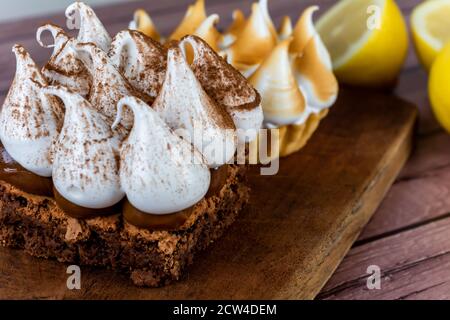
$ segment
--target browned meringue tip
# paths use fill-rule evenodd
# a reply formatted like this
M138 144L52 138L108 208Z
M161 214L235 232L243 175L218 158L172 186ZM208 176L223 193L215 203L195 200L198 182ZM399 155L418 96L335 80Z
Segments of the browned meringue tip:
M42 81L43 84L46 84L46 81L39 70L37 65L23 45L19 44L14 44L12 48L12 52L14 53L16 60L16 75L20 75L29 77L32 82L39 83L33 80L37 80Z
M262 105L266 120L277 125L283 125L294 122L299 119L306 109L306 99L296 80L291 64L291 58L289 54L289 47L294 37L290 37L279 42L269 55L255 72L248 80L260 93L262 97Z
M16 58L16 69L13 82L8 91L0 113L0 131L2 143L13 159L28 170L38 175L47 177L51 177L51 159L49 152L53 138L58 134L62 112L58 101L41 93L42 88L47 85L47 81L30 55L22 45L16 44L11 48Z
M156 27L153 21L150 16L146 11L142 9L139 9L135 11L134 16L134 24L135 29L143 33L149 37L157 41L161 41L161 36Z
M243 68L238 66L248 66L249 68L262 62L270 53L275 46L277 41L277 35L267 10L267 1L261 0L260 2L252 4L252 12L249 18L246 20L245 25L235 41L225 52L229 56L230 63L242 71Z
M112 64L125 78L135 89L149 96L150 100L145 99L147 103L151 104L158 93L164 77L166 60L165 48L157 41L136 30L123 30L116 34L112 42L108 55L109 59Z
M104 51L108 51L112 40L109 34L103 24L97 16L92 8L82 2L76 1L67 7L65 13L68 23L71 22L74 28L79 29L77 40L81 42L93 42Z
M55 48L54 51L55 52L58 50L61 45L69 40L69 37L64 30L64 29L59 26L55 24L49 23L48 23L41 26L37 29L36 35L36 39L40 46L44 48ZM50 32L53 38L53 44L44 44L42 40L42 34L45 32Z
M294 28L292 33L294 37L294 40L292 44L290 49L292 53L302 53L309 41L314 35L315 31L314 30L314 26L312 18L314 13L319 10L319 6L311 6L305 9L299 18Z
M282 19L278 32L278 38L279 36L280 40L283 40L291 36L292 36L293 30L292 22L289 16L284 16Z
M244 27L246 21L244 13L241 10L237 9L233 11L232 15L233 21L229 28L226 30L225 34L230 34L237 37Z
M194 34L195 35L201 38L205 41L217 52L219 49L219 44L222 39L222 35L216 30L215 26L219 21L219 14L213 14L208 16L197 29Z
M183 19L179 25L175 30L169 37L170 40L180 40L184 36L190 34L194 34L197 29L207 17L205 7L205 0L197 0L194 4L189 6L185 15Z
M23 46L24 45L18 44L14 44L12 48L12 52L17 56L15 57L24 56L29 56L28 52L27 52Z

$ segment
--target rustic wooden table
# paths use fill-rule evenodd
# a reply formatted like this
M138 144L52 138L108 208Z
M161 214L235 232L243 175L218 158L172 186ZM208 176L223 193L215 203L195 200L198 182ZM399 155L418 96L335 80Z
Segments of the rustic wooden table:
M319 296L320 299L450 299L450 137L438 125L431 112L427 95L427 75L419 65L411 47L405 66L395 90L395 94L418 105L420 115L416 150L370 222ZM64 14L60 13L51 17L30 19L0 25L0 104L6 94L15 70L14 56L9 51L14 43L20 43L26 46L38 63L43 63L50 52L39 48L34 38L35 30L42 22L51 21L64 26ZM186 7L193 0L147 0L101 8L96 11L109 30L113 34L126 27L135 8L142 7L148 9L162 33L169 33L185 12ZM311 4L319 4L323 10L330 6L335 0L278 0L270 2L270 13L277 24L283 15L289 15L296 20L302 9ZM252 0L241 1L235 0L208 0L207 5L208 13L221 13L222 20L220 25L225 26L230 22L232 9L239 7L248 12ZM368 275L366 271L369 265L379 266L382 274L381 290L368 290L366 284ZM408 20L412 9L420 0L397 0Z

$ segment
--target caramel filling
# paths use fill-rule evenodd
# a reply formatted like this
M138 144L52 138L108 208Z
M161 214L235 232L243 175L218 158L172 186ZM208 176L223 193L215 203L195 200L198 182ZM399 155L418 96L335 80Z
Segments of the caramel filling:
M124 200L123 205L123 215L125 220L131 224L138 227L147 229L156 230L173 230L178 228L184 224L189 217L193 210L193 207L184 210L176 213L170 214L158 215L146 213L139 210L133 206L128 200Z
M211 180L209 189L205 197L209 197L214 195L218 193L222 189L226 182L228 177L228 165L226 164L216 169L212 169L210 170L211 174Z
M0 179L14 186L27 193L41 196L52 197L54 192L52 190L53 186L52 179L34 174L23 167L13 159L7 152L4 147L0 143L0 150L1 154L0 161Z
M74 218L81 219L86 219L100 216L104 216L116 214L120 213L121 206L121 202L113 206L105 208L95 209L79 206L73 203L66 199L54 188L53 189L54 199L58 205L65 213Z

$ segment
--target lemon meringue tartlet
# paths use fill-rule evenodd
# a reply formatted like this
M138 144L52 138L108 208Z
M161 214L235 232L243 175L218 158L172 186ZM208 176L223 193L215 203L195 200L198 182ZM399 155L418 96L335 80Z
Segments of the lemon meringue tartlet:
M222 57L245 76L261 95L261 105L264 112L264 127L270 131L268 135L260 136L250 144L250 149L260 157L265 152L258 152L262 148L266 149L266 160L291 154L301 149L310 138L337 98L339 87L333 72L329 54L314 26L313 15L319 8L315 6L308 7L300 16L294 26L289 16L283 18L277 31L271 19L268 8L268 0L262 0L252 4L250 17L246 18L241 10L235 10L232 15L233 21L223 34L219 34L215 26L219 19L217 14L207 15L204 0L200 0L190 6L182 22L168 39L179 38L184 34L191 32L204 40ZM154 25L150 23L151 19L145 11L139 9L130 25L150 36L156 34ZM275 141L265 141L270 135ZM159 33L154 38L160 40Z
M292 29L290 19L284 18L278 37L278 42L250 76L249 81L261 93L265 127L270 130L277 130L270 135L277 140L272 142L269 148L267 141L259 141L252 144L253 149L266 148L265 153L258 153L267 155L268 160L281 156L287 156L299 150L305 145L317 128L321 120L328 114L328 110L336 101L338 93L338 83L332 71L331 59L317 32L314 27L312 15L319 8L315 6L306 9Z

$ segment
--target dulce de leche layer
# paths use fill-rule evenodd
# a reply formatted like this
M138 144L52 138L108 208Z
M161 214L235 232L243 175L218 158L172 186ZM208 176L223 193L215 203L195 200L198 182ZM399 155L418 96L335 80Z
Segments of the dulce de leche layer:
M10 156L0 143L0 179L18 188L24 192L40 196L50 197L54 198L59 207L70 216L79 219L86 219L98 216L106 216L123 212L125 219L130 223L138 227L150 229L175 229L181 226L189 217L192 212L192 208L187 209L176 213L165 215L157 215L142 212L135 208L125 199L116 205L107 208L95 209L87 208L79 206L69 201L60 195L54 187L51 178L43 177L37 175L25 169ZM209 190L206 197L212 196L218 193L225 184L229 173L228 164L215 169L211 169L211 181Z
M7 182L28 193L37 195L50 197L53 196L53 186L52 179L34 174L23 167L10 156L2 145L0 143L0 151L1 155L0 160L0 179Z

